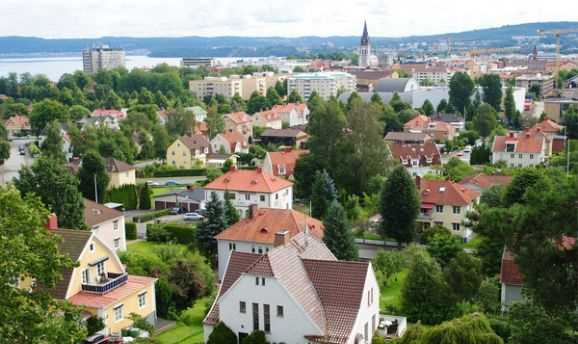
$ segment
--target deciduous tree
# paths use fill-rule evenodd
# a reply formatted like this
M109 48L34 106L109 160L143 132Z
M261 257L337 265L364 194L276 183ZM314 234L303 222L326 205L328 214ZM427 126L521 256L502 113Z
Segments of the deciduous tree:
M106 190L110 179L107 173L105 160L95 151L89 151L84 156L82 160L82 165L79 171L78 175L80 183L79 188L83 195L85 197L94 201L103 202Z
M450 81L449 88L449 104L453 105L456 110L465 115L465 110L468 104L470 104L470 99L473 93L474 87L474 83L468 74L464 72L456 72L452 77Z

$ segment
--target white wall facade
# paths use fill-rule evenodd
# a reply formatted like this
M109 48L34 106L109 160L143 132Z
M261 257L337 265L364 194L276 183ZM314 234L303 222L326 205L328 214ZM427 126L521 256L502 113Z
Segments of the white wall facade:
M496 164L498 162L503 161L510 167L527 167L541 165L546 161L546 156L542 153L525 153L503 152L492 152L492 164Z
M247 253L253 253L262 254L266 253L273 248L273 245L266 245L268 244L250 242L242 241L218 240L218 276L219 280L222 280L231 255L231 251L235 251Z
M92 231L98 239L99 239L110 248L118 252L126 251L127 247L126 245L125 230L125 220L124 215L118 217L101 223L96 225L92 226Z
M239 212L242 218L248 217L249 213L249 207L252 205L257 204L259 208L290 209L292 209L293 199L293 191L291 186L272 193L258 193L254 192L228 191L228 193L235 197L231 199L233 205ZM224 201L225 191L221 190L216 190L206 189L206 201L211 200L211 193L214 192L219 200Z
M365 281L363 295L359 309L359 311L349 338L347 342L349 344L355 344L355 338L359 335L363 335L363 344L371 344L374 332L376 331L379 321L379 316L380 290L371 263L369 263L369 266ZM367 323L367 335L365 335L365 327Z

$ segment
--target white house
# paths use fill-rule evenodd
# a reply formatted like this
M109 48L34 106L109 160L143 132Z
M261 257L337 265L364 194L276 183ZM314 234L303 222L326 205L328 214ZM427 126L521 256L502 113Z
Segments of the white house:
M527 130L519 133L511 132L504 136L495 136L492 148L492 165L502 161L511 167L527 167L540 165L544 163L551 153L551 145L548 144L547 137L540 131Z
M216 325L221 322L228 326L241 340L255 330L265 331L267 343L318 343L369 344L378 327L380 290L371 263L338 261L321 241L306 233L301 233L290 240L286 232L277 232L275 238L275 247L265 254L232 252L217 298L203 322L205 343Z
M280 116L283 123L290 127L300 125L304 125L308 123L310 112L306 104L302 103L288 103L290 104L276 105L270 110L276 113Z
M523 295L522 291L523 285L523 276L520 271L518 266L515 262L513 253L506 248L504 248L501 263L500 275L501 289L501 302L502 310L506 310L508 306L515 302L519 302L523 300Z
M245 136L236 131L232 130L221 133L217 135L210 141L211 147L213 153L227 154L242 153L249 153L249 145L247 140Z
M112 209L87 199L84 199L84 219L86 223L100 240L110 248L117 251L126 251L125 224L124 214L118 210Z
M227 264L233 251L262 254L270 251L274 246L275 233L286 231L290 239L302 232L308 232L312 235L321 240L323 237L324 226L322 222L297 211L289 209L281 209L259 208L255 205L250 207L249 216L224 230L215 237L218 243L218 263L219 281L223 278Z
M249 217L249 207L256 204L260 208L292 209L293 203L293 183L279 177L274 176L264 172L260 167L255 170L239 170L233 166L230 171L224 174L205 186L206 196L207 201L211 200L213 193L219 200L224 200L226 192L231 197L232 203L236 209L240 212L241 217Z

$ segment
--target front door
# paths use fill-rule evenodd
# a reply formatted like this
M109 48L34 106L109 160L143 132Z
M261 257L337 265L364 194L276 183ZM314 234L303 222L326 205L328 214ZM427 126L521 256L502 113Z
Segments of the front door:
M248 335L247 333L239 332L238 335L239 344L243 344L242 343L245 337L249 336Z

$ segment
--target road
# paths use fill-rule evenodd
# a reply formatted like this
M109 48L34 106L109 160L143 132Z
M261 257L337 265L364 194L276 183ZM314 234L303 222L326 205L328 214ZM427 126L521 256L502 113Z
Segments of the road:
M5 161L4 165L0 166L0 185L3 185L7 183L12 181L12 179L18 177L21 167L31 165L34 160L28 153L24 156L20 155L18 148L20 146L34 141L34 139L28 138L22 139L13 139L10 143L11 148L10 151L10 155L9 159Z
M167 181L175 181L183 185L188 185L195 184L196 182L205 180L207 178L204 176L191 176L187 177L173 177L151 178L137 178L137 183L144 183L148 181L152 181L158 183L163 186L164 186Z

